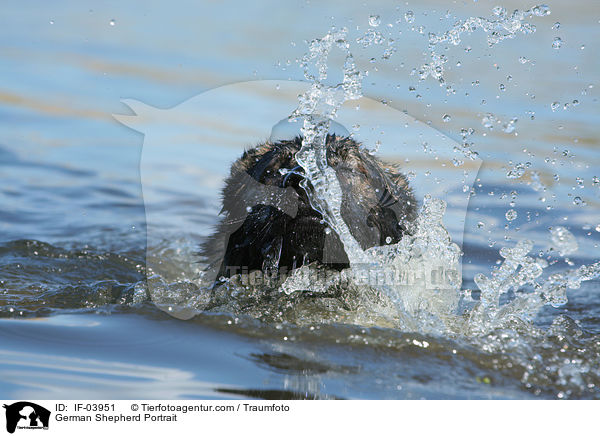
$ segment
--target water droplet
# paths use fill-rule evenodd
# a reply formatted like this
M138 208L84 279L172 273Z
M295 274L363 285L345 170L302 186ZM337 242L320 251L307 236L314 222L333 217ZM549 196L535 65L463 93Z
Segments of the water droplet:
M516 128L516 124L518 120L516 117L514 117L507 123L503 124L502 129L505 133L510 133L514 132Z
M500 6L497 6L493 8L492 12L497 16L502 16L506 15L506 9Z
M561 22L555 22L552 27L552 29L556 30L560 29L561 24L559 23Z
M500 91L505 91L505 86L504 84L500 84L499 87Z
M524 64L530 61L525 57L521 56L520 58L519 56L519 62L522 64Z
M325 228L325 232L327 235L331 234L331 228L327 227Z
M556 111L560 106L560 103L558 102L553 102L551 105L551 107L552 111Z
M543 4L541 5L535 6L532 10L533 15L538 16L543 16L550 15L551 13L550 7L544 4Z
M443 120L443 122L447 122L451 121L451 116L448 114L444 114L442 118Z
M522 177L525 173L526 169L530 166L524 163L517 163L516 165L507 172L506 177L510 179L516 179Z
M387 239L385 240L387 244L390 244L392 242L392 238L389 236L385 238Z
M552 44L552 47L557 50L561 48L562 43L562 39L559 37L555 37Z
M373 27L378 27L380 24L380 16L378 15L370 15L369 18L369 25Z
M116 21L113 19L111 19L109 23L111 25L109 26L114 26L116 25Z
M54 20L50 20L49 23L52 25L55 23Z
M557 226L550 229L552 242L559 253L562 256L568 255L574 253L578 248L578 244L576 239L570 231L564 227L560 226Z
M415 19L414 17L414 13L411 11L407 11L404 16L405 21L409 23L414 23Z
M586 206L587 204L581 197L577 196L573 199L573 204L577 205L578 206Z
M508 221L512 221L517 218L517 212L513 209L511 209L506 212L505 217Z

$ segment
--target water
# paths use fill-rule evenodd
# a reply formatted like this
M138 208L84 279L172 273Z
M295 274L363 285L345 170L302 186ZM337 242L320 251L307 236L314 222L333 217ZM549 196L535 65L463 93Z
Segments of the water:
M482 25L512 16L513 9L530 10L534 5L480 2L451 7L433 1L389 6L385 3L339 8L333 4L290 6L277 10L241 6L234 10L217 5L167 7L158 4L144 12L124 5L53 4L26 11L15 3L6 5L2 72L0 162L0 257L2 395L9 398L209 398L229 397L284 398L599 398L600 341L597 266L600 238L596 100L598 7L593 1L568 6L549 2L550 14L533 12L522 21L531 25L506 38L481 29L460 33L460 43L433 40L473 17ZM203 267L195 262L198 245L216 222L220 177L243 147L262 140L253 119L263 106L252 106L252 116L216 120L212 139L188 151L198 139L179 129L172 147L153 160L147 150L164 145L158 136L145 138L115 121L110 114L131 114L119 101L127 97L166 109L215 86L256 79L277 80L284 93L287 79L302 80L304 71L295 63L308 48L301 42L325 35L332 27L347 27L356 69L370 72L362 80L362 93L410 115L454 140L451 146L401 125L388 124L383 130L407 135L407 143L391 148L367 116L374 112L362 103L355 122L341 126L358 135L381 137L380 152L398 161L411 180L423 209L421 231L416 237L426 255L457 243L463 253L460 291L437 299L406 285L399 296L361 285L348 273L313 282L316 299L299 290L307 280L300 273L284 294L272 283L246 288L233 280L218 289L219 305L204 313L209 302L198 281ZM343 82L344 53L335 48L327 63L328 86ZM271 306L247 306L257 292L278 292ZM466 180L447 189L433 179L457 175ZM276 93L260 92L265 104L280 104ZM239 104L240 93L216 100ZM295 106L283 106L280 121L291 114ZM449 157L447 166L436 166L436 156ZM466 215L462 209L467 193L473 192ZM168 123L159 133L173 139Z

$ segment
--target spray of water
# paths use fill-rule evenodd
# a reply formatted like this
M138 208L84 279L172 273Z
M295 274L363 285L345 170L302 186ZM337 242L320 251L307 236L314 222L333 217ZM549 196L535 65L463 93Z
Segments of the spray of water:
M340 237L348 254L351 264L364 263L367 259L341 216L342 190L334 170L328 165L327 156L326 138L331 122L336 116L338 110L346 100L358 99L362 96L361 87L361 74L357 69L346 38L347 29L333 29L322 38L313 40L310 44L309 51L304 57L302 64L304 66L306 79L312 82L310 89L299 98L299 106L291 116L291 120L303 119L302 131L303 137L302 148L296 153L296 160L303 167L306 177L303 187L308 193L313 207L321 212L328 223ZM345 53L344 77L342 83L331 86L324 84L327 77L327 61L329 54L335 45ZM310 74L310 68L312 61L318 71L317 75ZM312 189L307 185L309 180Z
M512 248L506 247L499 251L504 262L489 273L476 275L475 281L478 292L463 289L460 268L461 250L451 239L443 223L446 205L443 201L426 196L409 234L396 244L362 250L341 215L342 193L336 174L327 161L326 138L331 123L344 103L362 97L362 81L367 73L358 68L352 53L347 30L334 28L324 36L309 43L309 49L300 62L311 86L299 99L298 106L289 119L302 122L303 144L296 157L305 174L304 186L314 208L320 211L331 228L338 234L350 261L351 268L339 274L315 281L310 274L310 266L297 270L282 283L272 284L279 293L293 298L303 290L327 294L338 288L360 290L359 294L379 295L374 299L361 301L360 307L372 310L346 321L353 323L373 324L383 312L395 327L407 330L444 334L474 336L485 335L513 319L532 320L542 307L563 305L567 300L566 290L578 288L583 281L595 279L600 275L600 262L543 278L548 261L530 255L534 244L530 241L521 241ZM440 44L459 45L462 35L481 29L486 33L490 47L520 33L532 33L536 28L525 19L548 15L551 10L542 4L525 11L516 10L510 15L502 8L495 8L491 19L471 17L458 22L450 29L438 35L429 34L429 48L434 55ZM188 284L189 289L182 290L180 284L153 287L165 293L156 291L152 299L171 308L178 307L193 311L215 306L233 312L245 312L243 301L253 301L269 286L250 286L234 278L215 291L199 293L196 285ZM575 238L565 227L556 226L551 229L551 238L556 252L563 256L573 254L578 246ZM328 83L329 56L333 50L340 50L344 57L343 78L340 83ZM358 43L364 47L374 44L384 47L384 40L377 37L379 20L371 20L367 37L359 38ZM471 159L478 154L468 140L474 129L462 129L463 142L461 152ZM517 163L508 168L507 178L521 178L529 167ZM441 64L428 69L421 77L444 78ZM514 127L514 122L505 124L488 114L489 129L497 124L505 130ZM532 172L532 187L541 192L546 190L537 173ZM410 24L415 21L414 13L406 14L405 21ZM256 315L261 319L269 311L258 308Z
M347 31L334 29L322 38L313 40L303 62L306 78L313 84L306 93L300 96L299 105L290 118L303 120L303 146L296 156L307 177L304 185L315 208L322 212L326 220L338 234L348 255L354 277L387 277L387 280L370 280L366 285L388 297L398 310L401 327L419 331L450 332L471 336L487 334L515 317L530 321L544 305L560 306L567 302L566 290L578 288L583 281L600 277L600 263L541 278L548 261L529 256L534 242L521 240L514 248L503 247L499 253L505 261L488 276L480 274L474 279L481 296L477 300L472 298L470 290L462 291L459 263L462 254L458 246L452 242L443 224L445 205L443 201L426 196L412 233L397 244L362 250L341 215L342 192L334 170L328 166L325 142L330 123L335 117L338 110L347 100L361 98L361 81L365 74L357 69L346 38ZM440 35L430 34L429 40L432 57L442 62L424 69L421 79L430 75L443 82L443 58L435 54L435 46L441 43L459 44L462 33L471 33L479 28L488 34L488 44L492 46L519 33L533 33L536 27L523 21L529 17L550 15L549 7L542 5L523 11L515 10L511 15L498 6L493 12L495 19L471 18L457 23L452 29ZM328 56L335 46L345 53L344 82L333 85L326 85ZM556 249L563 255L577 251L577 244L573 236L563 227L556 227L551 232ZM281 288L287 293L310 288L312 283L293 275ZM456 312L461 298L471 305L465 316L458 316ZM444 279L434 283L430 279L437 270ZM423 280L406 280L410 271ZM311 64L316 67L318 75L310 74ZM515 296L511 299L502 298L509 293ZM363 45L377 42L361 40ZM508 173L518 173L519 168Z
M290 115L292 120L303 119L303 143L295 158L305 170L306 182L303 186L315 208L321 212L328 223L340 237L355 275L371 277L388 277L383 280L370 280L368 284L387 296L401 309L404 327L414 329L419 327L413 317L425 310L434 317L443 316L456 308L461 281L459 271L460 250L451 240L442 223L445 205L442 201L427 197L411 237L407 237L397 244L363 250L354 238L341 215L342 191L335 172L327 163L326 136L331 122L335 117L339 108L347 101L360 98L362 94L361 81L365 74L357 69L346 38L347 31L333 29L322 38L313 40L309 46L309 51L303 58L306 79L312 82L310 89L299 98L299 107ZM341 49L345 55L343 82L333 85L327 85L327 58L334 47ZM288 293L296 289L309 285L293 275L283 288ZM434 270L440 274L432 284L430 279ZM311 63L318 70L317 76L310 73ZM409 272L413 274L413 280L407 277Z
M447 62L447 57L443 54L438 53L438 46L460 45L463 34L471 34L479 29L486 33L488 45L492 47L504 40L514 38L520 33L525 35L535 33L536 26L526 21L529 17L541 17L551 14L550 8L546 5L537 5L528 10L514 10L511 14L507 13L506 9L500 6L494 7L491 18L472 17L459 21L450 29L440 34L429 33L429 46L430 62L423 64L419 70L419 76L422 81L431 76L441 83L445 83L444 74L444 66Z

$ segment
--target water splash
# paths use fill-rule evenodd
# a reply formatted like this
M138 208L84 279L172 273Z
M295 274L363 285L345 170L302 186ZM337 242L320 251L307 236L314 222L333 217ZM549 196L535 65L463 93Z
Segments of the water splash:
M296 155L296 159L305 172L305 180L301 185L307 192L314 208L322 213L325 220L338 235L343 243L351 263L364 263L368 261L358 243L351 234L347 225L341 215L342 191L334 169L328 166L327 157L326 137L332 121L345 101L357 99L362 96L361 80L363 75L357 68L350 50L350 46L346 39L347 29L333 29L322 38L311 41L309 45L309 52L303 57L302 64L305 74L305 78L311 82L311 87L299 99L299 106L290 116L291 120L303 119L302 131L303 137L302 146ZM343 82L333 85L324 84L327 77L327 59L334 45L345 53ZM319 71L317 76L310 72L311 61Z
M515 318L531 322L542 307L546 305L557 307L567 303L566 289L576 289L580 287L582 282L600 277L600 262L581 267L577 269L551 275L545 279L540 279L544 269L549 265L546 260L532 257L528 255L533 249L533 242L527 240L518 242L514 248L502 248L499 253L504 259L503 263L492 270L490 277L480 274L475 277L475 282L481 293L481 297L469 314L469 320L463 333L481 335L503 326ZM510 292L514 293L515 297L510 302L502 304L500 298Z
M470 334L487 332L514 317L530 321L544 305L566 304L566 289L597 276L598 263L582 269L539 279L548 261L527 256L534 244L529 241L521 241L513 248L504 247L499 254L505 259L501 266L493 269L490 278L481 273L474 280L481 292L481 299L462 317L456 313L461 296L469 301L470 295L461 292L461 277L459 271L460 249L452 241L443 224L445 202L426 196L410 236L405 236L399 243L362 250L350 232L340 213L342 194L336 174L327 164L325 140L330 124L345 101L362 96L361 80L366 74L358 70L346 39L347 31L333 29L325 37L312 41L302 63L306 77L313 85L299 100L299 106L289 118L303 120L303 145L296 158L304 168L312 189L304 185L314 206L321 212L333 230L337 232L349 257L351 268L338 277L320 282L311 279L300 269L286 280L281 289L288 295L307 290L324 293L343 282L358 284L364 289L369 288L389 299L396 310L396 326L406 330ZM530 33L536 28L522 21L528 17L549 15L547 6L538 6L524 12L516 10L509 16L503 8L494 8L495 19L469 19L456 25L452 30L440 36L430 35L431 46L448 41L458 45L462 33L480 28L489 33L488 42L493 45L520 32ZM343 83L327 85L327 59L334 46L341 49L345 56ZM576 241L566 229L556 226L552 231L553 239L562 256L577 251ZM521 178L531 163L516 163L507 173L508 178ZM513 132L516 118L504 124L491 114L486 114L490 124L500 124L505 132ZM436 284L428 281L438 269L445 278ZM506 212L506 219L511 222L517 218L517 210L511 209ZM501 297L510 293L515 296L509 303L501 302ZM359 40L363 45L377 43L377 38ZM468 148L467 138L473 129L464 129L464 145ZM311 63L317 68L318 76L310 73ZM412 281L406 279L413 272ZM361 282L360 277L370 278Z
M303 59L306 78L312 82L311 88L299 98L299 107L291 114L291 119L303 119L303 144L296 156L297 161L305 169L306 181L303 186L307 192L314 207L321 212L330 226L338 235L343 244L353 273L361 275L392 277L392 280L367 284L388 297L398 306L402 308L405 327L413 329L418 327L412 318L427 306L432 316L444 316L452 305L456 306L461 282L459 268L460 249L451 240L442 223L445 207L442 201L427 197L415 225L413 236L403 238L399 243L363 250L353 236L341 215L342 192L336 173L327 163L326 136L331 122L344 102L361 97L361 81L364 74L358 71L346 39L346 30L333 29L325 37L311 41L308 52ZM326 85L328 56L335 45L345 53L344 76L343 82L333 85ZM438 268L448 281L444 283L425 283ZM416 273L424 278L420 283L406 282L401 278L409 272ZM292 292L297 285L308 285L295 277L283 287L287 293ZM319 72L318 76L311 74L308 67L312 61Z
M565 256L574 253L578 250L578 245L577 241L575 237L569 230L564 227L560 226L555 226L550 229L551 239L555 247L558 249L560 256Z
M418 72L421 80L432 77L441 83L445 83L444 73L446 64L448 60L446 56L437 52L437 46L444 43L446 48L450 46L456 46L460 44L464 34L469 35L480 29L487 34L488 46L492 47L504 40L514 38L519 34L533 34L536 30L536 26L526 21L529 17L541 17L551 14L550 8L546 5L539 5L527 10L515 10L509 15L505 8L497 6L493 9L491 18L472 17L459 21L450 29L440 34L429 33L429 53L430 61L422 65Z

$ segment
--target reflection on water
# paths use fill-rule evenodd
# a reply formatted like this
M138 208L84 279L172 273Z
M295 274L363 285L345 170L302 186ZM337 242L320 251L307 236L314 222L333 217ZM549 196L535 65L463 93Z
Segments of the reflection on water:
M207 398L228 397L219 393L219 389L235 389L234 386L219 385L197 379L198 371L192 364L189 370L167 365L148 365L140 353L150 346L160 346L166 353L170 347L165 343L171 339L166 333L156 330L161 336L149 338L143 335L149 331L141 329L134 334L118 334L121 329L120 322L115 325L106 325L106 319L96 317L74 316L59 316L52 318L16 322L6 320L2 321L2 337L5 349L0 352L2 391L8 396L15 398L148 398L164 398L177 399L198 397ZM138 353L124 352L131 347ZM202 368L204 362L200 359L197 363ZM177 346L183 346L182 342L176 340Z
M163 368L105 360L89 360L33 353L22 353L6 351L0 354L0 363L5 366L0 372L5 380L14 380L14 398L65 398L72 399L89 398L91 393L98 398L138 398L142 396L150 398L167 398L174 399L190 397L218 397L216 386L194 380L194 374L173 368Z

